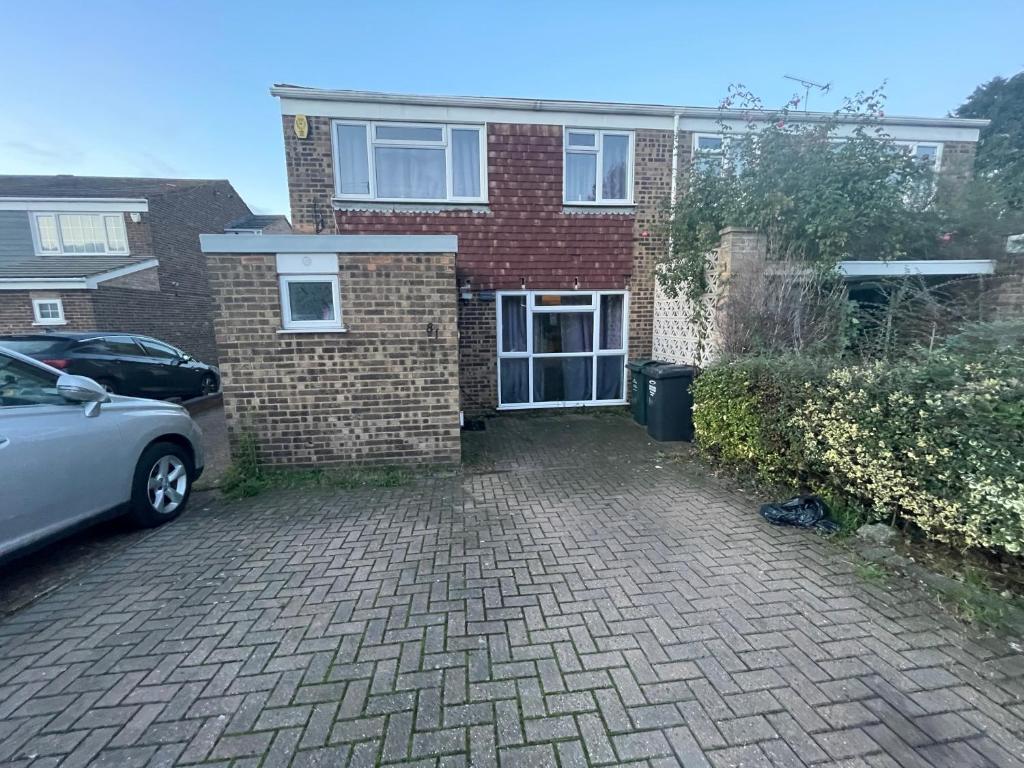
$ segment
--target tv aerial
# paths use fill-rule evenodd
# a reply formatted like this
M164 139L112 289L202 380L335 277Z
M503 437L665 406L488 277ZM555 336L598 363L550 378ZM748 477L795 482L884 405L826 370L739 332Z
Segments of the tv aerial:
M823 95L828 93L832 86L831 82L823 84L804 78L784 74L784 78L798 83L805 88L805 96L803 102L803 108L805 112L808 111L809 95L811 88L815 89Z

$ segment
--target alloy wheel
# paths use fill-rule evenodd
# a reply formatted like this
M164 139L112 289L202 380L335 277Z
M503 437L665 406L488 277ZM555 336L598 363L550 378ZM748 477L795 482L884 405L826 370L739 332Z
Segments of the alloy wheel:
M174 512L183 502L188 486L188 475L184 463L177 457L173 455L165 455L157 460L150 471L147 486L147 494L150 505L158 514L168 514Z

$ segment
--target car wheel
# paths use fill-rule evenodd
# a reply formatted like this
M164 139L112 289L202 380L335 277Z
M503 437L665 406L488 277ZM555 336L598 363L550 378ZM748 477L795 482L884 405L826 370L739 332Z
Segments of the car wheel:
M217 390L217 379L211 374L205 374L202 378L200 383L199 396L206 396L215 393Z
M136 467L133 481L131 505L131 515L135 523L142 527L154 527L174 519L183 511L189 499L194 473L193 462L187 451L180 446L172 443L160 442L149 446L143 453Z

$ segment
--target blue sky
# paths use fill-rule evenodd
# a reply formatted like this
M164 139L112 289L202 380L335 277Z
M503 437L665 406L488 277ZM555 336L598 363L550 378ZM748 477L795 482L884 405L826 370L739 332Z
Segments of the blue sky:
M59 173L229 178L256 212L288 212L279 110L267 89L276 82L327 87L421 93L630 101L715 106L731 82L743 82L772 105L782 104L795 90L785 73L834 83L833 96L811 99L811 108L832 108L838 97L888 81L888 113L941 116L957 106L980 83L996 75L1010 76L1024 67L1024 4L1020 0L844 3L755 1L661 2L479 2L236 2L60 0L43 4L10 3L0 30L0 68L6 78L0 102L0 173Z

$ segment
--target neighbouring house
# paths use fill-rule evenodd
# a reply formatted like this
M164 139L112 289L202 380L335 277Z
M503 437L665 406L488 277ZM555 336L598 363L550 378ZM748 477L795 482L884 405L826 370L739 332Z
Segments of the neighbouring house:
M224 232L229 225L248 222L255 217L228 181L220 180L55 176L0 176L0 333L35 332L56 327L71 330L132 331L164 339L209 363L217 360L207 268L199 246L199 233ZM262 226L281 226L276 217L258 217Z
M750 112L656 105L471 97L434 97L280 86L271 89L281 105L293 228L304 233L372 235L457 234L459 390L462 410L470 414L501 410L623 404L626 400L625 359L659 355L690 363L684 320L655 288L654 263L667 246L659 224L680 176L698 149L710 154L722 149L721 121L740 128ZM886 117L880 121L892 138L951 178L969 179L981 120ZM805 112L796 120L819 121L832 116Z
M292 228L286 217L282 215L273 215L251 214L231 223L223 229L225 233L234 234L252 234L256 235L269 234L287 234L292 232Z

